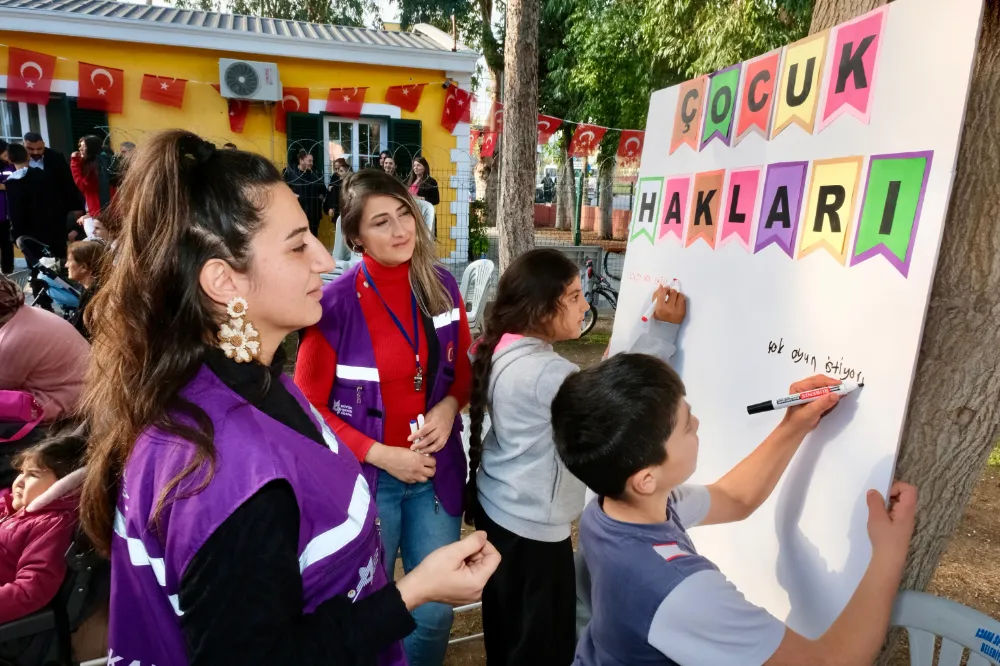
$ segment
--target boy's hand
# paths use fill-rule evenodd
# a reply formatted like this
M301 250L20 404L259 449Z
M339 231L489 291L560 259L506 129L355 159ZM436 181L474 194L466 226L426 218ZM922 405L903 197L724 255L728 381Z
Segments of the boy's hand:
M788 408L782 423L791 426L804 433L810 432L816 428L821 418L836 406L840 398L838 394L830 394L806 404ZM790 385L789 394L790 395L841 384L841 381L824 375L816 375Z
M673 289L660 285L654 293L653 298L655 305L653 316L656 320L680 325L686 316L686 300L683 294Z
M886 510L884 497L876 490L870 490L867 495L869 511L868 530L872 545L873 553L880 554L893 558L902 568L914 529L917 504L917 490L914 486L896 480L890 491L890 507Z

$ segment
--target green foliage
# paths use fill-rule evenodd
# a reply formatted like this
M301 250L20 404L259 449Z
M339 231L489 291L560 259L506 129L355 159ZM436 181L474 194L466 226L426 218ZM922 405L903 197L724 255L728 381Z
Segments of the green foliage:
M374 15L378 9L374 0L177 0L175 6L182 9L194 9L204 11L230 12L242 15L358 27L364 27L365 15Z
M989 457L988 464L991 467L1000 467L1000 442L994 448L991 453Z
M470 260L476 259L489 252L489 238L487 234L486 213L486 202L482 200L477 200L470 203L469 220L469 252Z

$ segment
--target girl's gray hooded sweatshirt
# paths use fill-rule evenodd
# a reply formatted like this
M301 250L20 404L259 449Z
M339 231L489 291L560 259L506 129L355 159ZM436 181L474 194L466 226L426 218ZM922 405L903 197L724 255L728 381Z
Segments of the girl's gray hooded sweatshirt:
M488 407L492 428L484 439L480 466L477 477L478 495L483 510L498 525L524 538L547 542L558 542L570 537L570 524L578 518L584 506L586 487L565 468L556 451L551 420L551 405L564 380L580 368L556 353L551 345L537 338L523 337L494 353L488 396ZM652 320L645 324L630 351L650 354L668 362L674 354L678 325Z

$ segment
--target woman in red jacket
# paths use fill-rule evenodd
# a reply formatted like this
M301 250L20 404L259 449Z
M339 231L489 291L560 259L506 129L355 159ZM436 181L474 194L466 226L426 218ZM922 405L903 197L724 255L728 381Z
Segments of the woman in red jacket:
M80 139L78 146L78 151L73 153L71 157L70 166L75 184L85 198L87 213L92 217L97 217L101 211L100 182L101 177L98 157L102 149L102 140L98 137L91 134ZM109 189L108 197L112 193Z
M81 466L86 444L83 438L71 435L52 437L22 452L13 464L21 472L10 490L0 491L0 623L12 621L40 610L53 600L63 581L66 571L65 555L75 532L79 502L77 490L83 478ZM0 647L0 658L13 658L4 652L5 647Z

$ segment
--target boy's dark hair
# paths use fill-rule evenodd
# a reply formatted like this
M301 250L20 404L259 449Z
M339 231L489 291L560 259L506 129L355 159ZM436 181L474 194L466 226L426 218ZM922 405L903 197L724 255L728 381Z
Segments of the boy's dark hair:
M559 390L551 408L555 443L559 456L570 472L601 497L620 498L630 477L645 468L663 463L666 458L665 444L676 426L676 413L686 391L678 374L660 359L645 354L619 354L606 361L568 377Z
M20 144L10 144L8 148L8 159L11 163L18 164L27 163L29 160L26 148Z
M561 299L566 289L580 273L577 265L559 250L552 248L538 248L520 255L502 275L493 307L485 322L483 335L476 345L472 361L473 386L470 402L470 428L469 473L465 497L465 521L472 525L478 505L477 474L482 452L482 427L487 404L494 349L506 333L521 334L540 331L561 309Z
M53 436L39 443L20 452L12 462L15 469L21 469L28 461L35 461L39 466L52 471L59 480L83 466L87 443L85 438L74 434L66 434Z

